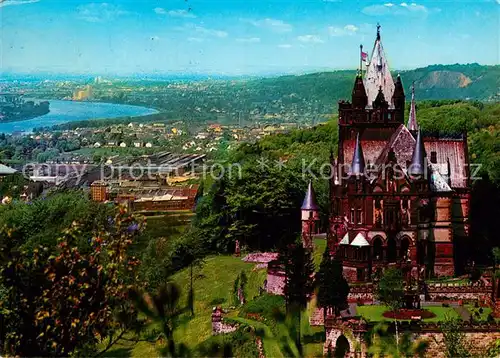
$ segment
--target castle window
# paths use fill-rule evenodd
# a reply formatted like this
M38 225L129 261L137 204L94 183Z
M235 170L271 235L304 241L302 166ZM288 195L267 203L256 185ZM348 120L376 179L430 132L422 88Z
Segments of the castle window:
M430 158L431 163L437 164L435 163L437 163L437 152L435 151L431 151L431 160Z
M359 208L357 210L357 224L361 224L363 223L362 216L362 210L363 209Z
M355 222L355 212L354 208L351 208L351 213L350 222L353 223Z

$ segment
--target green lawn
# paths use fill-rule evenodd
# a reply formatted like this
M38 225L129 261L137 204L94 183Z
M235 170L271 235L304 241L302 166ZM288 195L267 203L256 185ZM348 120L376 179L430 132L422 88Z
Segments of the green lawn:
M182 319L185 323L173 333L177 343L185 343L191 350L211 336L211 318L212 308L217 305L221 305L226 308L232 306L231 298L234 281L241 271L245 271L248 281L245 292L248 301L258 295L258 288L262 285L266 275L266 270L260 270L254 271L255 264L246 263L239 258L228 256L213 256L208 258L202 268L194 270L195 280L194 284L195 304L195 317L191 318L186 314ZM129 341L121 341L119 345L114 346L105 356L150 357L159 356L154 344L146 342L139 342L135 344ZM185 306L187 302L187 296L189 285L189 269L185 269L175 274L172 278L182 291L181 306ZM150 329L155 328L151 324Z
M482 313L481 313L479 308L475 308L473 304L464 305L464 307L468 309L468 310L476 321L486 322L488 318L488 316L492 311L493 310L489 307L482 307ZM477 317L476 312L479 314L479 318Z
M385 306L379 305L367 305L365 306L358 306L357 308L358 314L368 321L373 322L387 321L391 321L393 319L383 317L383 313L389 309ZM439 322L445 320L446 317L454 318L458 318L459 316L453 308L449 307L441 307L438 306L434 307L426 307L424 308L434 313L436 317L422 320L425 322Z

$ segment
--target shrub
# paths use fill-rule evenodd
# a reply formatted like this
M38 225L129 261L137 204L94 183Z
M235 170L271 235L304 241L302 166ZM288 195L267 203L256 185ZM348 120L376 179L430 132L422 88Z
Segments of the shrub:
M446 307L446 308L451 306L447 303L442 303L442 307Z
M249 314L258 314L262 317L271 320L275 320L277 314L283 311L285 304L284 298L281 296L265 294L261 296L256 299L251 301L244 305L239 314L245 316Z

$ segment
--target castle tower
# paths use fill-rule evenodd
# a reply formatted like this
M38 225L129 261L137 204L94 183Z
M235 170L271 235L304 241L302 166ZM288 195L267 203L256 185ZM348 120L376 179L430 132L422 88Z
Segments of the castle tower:
M302 236L303 246L306 248L313 248L312 239L312 235L316 233L317 229L317 223L319 220L319 208L317 204L314 189L310 180L308 187L301 209L302 232Z

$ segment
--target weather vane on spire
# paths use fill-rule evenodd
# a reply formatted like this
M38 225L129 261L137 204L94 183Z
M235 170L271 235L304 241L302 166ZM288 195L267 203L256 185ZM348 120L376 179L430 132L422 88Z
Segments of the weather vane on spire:
M380 40L380 30L381 26L378 22L377 24L377 40Z

